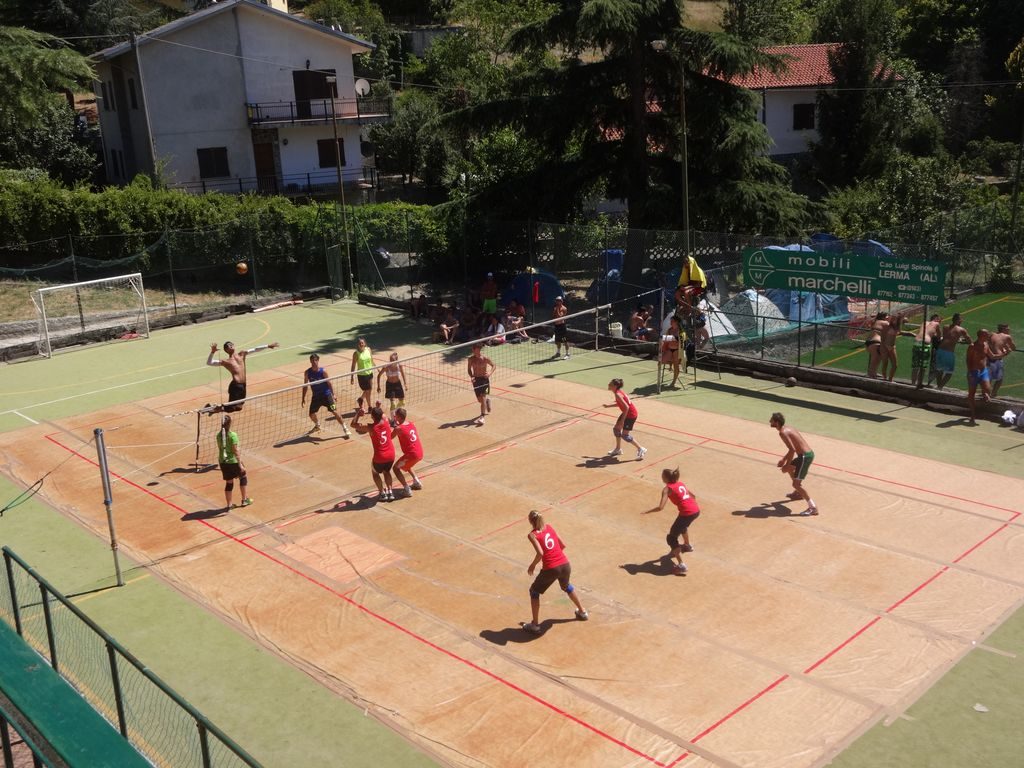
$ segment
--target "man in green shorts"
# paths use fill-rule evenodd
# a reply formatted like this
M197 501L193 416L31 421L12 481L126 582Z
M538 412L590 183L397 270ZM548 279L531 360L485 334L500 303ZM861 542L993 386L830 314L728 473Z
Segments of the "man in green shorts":
M786 427L783 414L776 412L771 415L770 425L778 430L780 437L787 448L787 452L777 465L783 472L791 475L794 491L787 496L794 500L803 499L808 503L808 507L799 514L805 516L818 515L817 507L802 484L814 459L814 454L807 442L799 432L790 427Z

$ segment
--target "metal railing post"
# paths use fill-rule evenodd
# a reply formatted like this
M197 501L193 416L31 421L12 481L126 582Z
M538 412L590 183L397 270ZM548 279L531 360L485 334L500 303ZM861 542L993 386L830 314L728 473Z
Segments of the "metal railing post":
M23 636L23 629L21 621L20 613L15 580L14 582L12 560L8 552L4 551L5 570L7 575L9 592L11 598L12 610L16 631L19 636Z
M111 673L111 678L118 720L118 727L121 734L124 738L128 738L127 726L122 693L120 682L115 649L109 641L105 643L107 650Z
M5 717L0 717L0 745L2 745L2 751L4 758L4 766L15 766L10 736L8 728L8 723Z
M202 762L203 768L211 768L211 760L208 739L208 734L205 725L200 721L196 722L199 735Z
M56 645L47 588L44 584L39 583L47 637L50 654L50 664L54 671L59 671L56 650Z

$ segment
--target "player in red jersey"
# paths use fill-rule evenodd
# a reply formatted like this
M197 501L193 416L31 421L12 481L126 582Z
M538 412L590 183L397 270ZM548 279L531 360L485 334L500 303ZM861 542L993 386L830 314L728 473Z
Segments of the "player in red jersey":
M530 588L532 622L521 624L525 630L533 634L540 634L542 630L539 623L540 596L557 580L561 588L576 606L575 617L582 622L590 618L576 594L575 588L570 582L571 566L564 552L565 545L551 526L546 524L541 514L536 511L530 511L528 518L532 528L528 536L536 555L526 571L532 576L537 564L542 562L542 568Z
M371 462L373 479L378 490L378 499L385 501L394 501L391 471L395 458L395 450L392 440L392 432L390 424L385 417L379 401L369 412L373 420L373 425L360 424L359 420L366 413L361 406L362 402L360 397L360 405L351 422L352 428L359 434L370 434L373 442L373 454Z
M671 549L670 556L675 559L674 571L678 576L687 573L687 568L682 559L682 553L693 551L689 538L688 529L701 513L695 498L679 479L679 469L666 469L661 473L664 484L659 505L646 511L645 514L661 511L665 506L667 500L671 500L678 510L678 515L666 537L667 542ZM678 539L681 535L683 540L681 545Z
M605 407L618 407L621 412L613 428L613 433L616 439L615 448L607 453L607 457L616 457L621 455L621 441L624 440L637 448L636 460L642 460L647 453L647 449L635 441L631 433L636 421L638 414L636 407L622 389L623 385L623 379L612 379L608 385L608 389L614 393L615 403L605 405Z
M421 490L423 485L412 468L423 459L424 453L418 430L412 422L407 420L407 411L403 406L395 410L396 432L403 454L394 465L394 472L397 479L402 485L406 497L412 497L412 490ZM413 480L411 487L406 481L403 472L408 472Z

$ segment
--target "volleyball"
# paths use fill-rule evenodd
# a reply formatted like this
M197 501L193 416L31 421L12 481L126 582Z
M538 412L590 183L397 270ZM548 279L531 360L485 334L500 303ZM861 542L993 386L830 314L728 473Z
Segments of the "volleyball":
M248 267L247 263L243 262L238 262L236 265L236 270L239 275L245 275L248 271Z

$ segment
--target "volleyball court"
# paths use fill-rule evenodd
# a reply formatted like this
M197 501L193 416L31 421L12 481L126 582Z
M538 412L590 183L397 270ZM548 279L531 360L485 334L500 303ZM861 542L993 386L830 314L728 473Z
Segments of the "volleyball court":
M0 436L9 472L26 482L71 455L42 493L99 534L106 530L98 489L91 430L104 428L115 484L115 511L122 548L180 589L450 765L677 766L808 766L821 764L874 722L898 714L1024 599L1024 538L1019 521L1022 482L814 435L813 425L798 424L819 457L807 482L822 516L799 519L776 461L785 449L768 423L757 424L640 397L636 438L649 449L644 461L604 456L613 444L611 394L565 380L567 370L596 367L626 379L627 392L648 391L655 379L621 374L626 362L590 349L582 334L567 361L545 340L483 348L498 367L491 381L493 411L482 427L466 367L467 348L373 350L378 359L395 350L406 369L408 416L420 429L426 456L418 471L425 487L408 499L379 503L370 479L368 438L345 438L331 421L315 436L301 398L302 359L251 379L250 396L235 420L255 504L226 512L210 441L220 415L201 412L219 393L208 386ZM575 583L591 618L576 622L571 603L554 588L542 597L540 638L526 634L518 624L529 617L527 512L539 509L565 540ZM658 502L661 468L677 466L701 505L687 577L673 576L664 539L674 513L641 514ZM359 392L348 380L348 353L321 354L342 410L350 411Z

